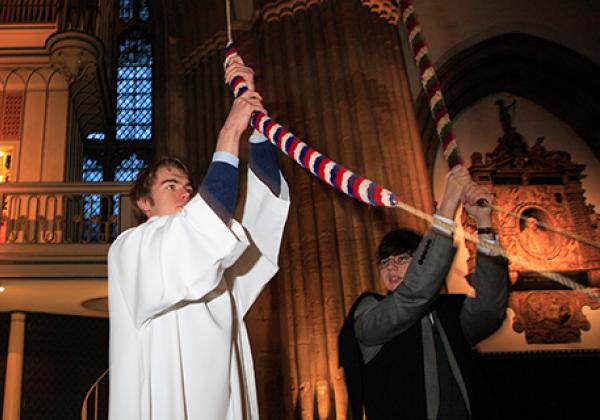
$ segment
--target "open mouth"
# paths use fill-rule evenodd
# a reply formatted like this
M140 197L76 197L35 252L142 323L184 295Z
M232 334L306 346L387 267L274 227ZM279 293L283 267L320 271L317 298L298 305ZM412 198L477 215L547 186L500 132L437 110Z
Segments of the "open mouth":
M390 281L391 284L396 284L400 282L401 280L401 278L400 277L394 276L395 277L391 277L389 281Z

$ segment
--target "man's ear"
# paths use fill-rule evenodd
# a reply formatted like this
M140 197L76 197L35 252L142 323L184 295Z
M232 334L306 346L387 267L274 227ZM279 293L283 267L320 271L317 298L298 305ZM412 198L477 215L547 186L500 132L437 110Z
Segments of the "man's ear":
M149 217L149 213L151 208L151 203L149 199L147 198L139 198L136 202L137 206L141 209L146 216Z

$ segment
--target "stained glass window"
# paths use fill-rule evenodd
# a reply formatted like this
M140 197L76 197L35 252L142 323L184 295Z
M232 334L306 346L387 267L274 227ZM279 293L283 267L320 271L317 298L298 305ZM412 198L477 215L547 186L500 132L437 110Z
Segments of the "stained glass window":
M85 156L83 159L83 166L82 179L86 182L100 182L104 180L103 167L98 161ZM92 219L92 217L100 215L101 207L101 195L97 194L83 195L83 220L87 221Z
M115 20L119 21L115 27L119 28L118 57L116 61L116 99L114 132L104 130L85 133L83 141L82 182L100 182L104 181L133 182L152 154L153 142L153 52L151 32L151 2L147 0L119 0L117 4L119 8ZM87 241L97 241L112 240L118 233L118 220L119 208L119 194L81 194L73 211L81 218L82 238Z
M104 141L106 137L105 133L101 132L90 132L92 133L88 133L88 134L86 137L87 140L96 141Z
M152 45L141 30L130 31L119 46L119 57L117 73L117 121L116 141L149 141L152 137L152 66L153 62L152 55Z
M140 0L139 3L139 19L145 22L149 20L150 15L150 11L149 4L148 0Z
M150 15L150 11L149 4L148 0L120 0L119 17L122 21L127 22L133 20L135 14L137 13L137 16L141 21L146 22L149 20Z
M100 182L104 180L104 174L102 166L97 160L84 156L83 161L83 165L82 180L85 182Z
M130 157L121 161L115 170L114 180L120 182L129 182L134 181L137 177L139 171L145 167L145 163L141 158L140 160L135 152Z
M120 182L130 182L135 181L141 169L142 169L146 166L145 162L141 159L140 160L135 152L129 158L122 160L116 168L114 176L114 180ZM113 197L114 208L113 206L113 214L119 214L119 203L118 194Z
M119 14L119 18L123 21L127 22L133 19L133 0L120 0Z

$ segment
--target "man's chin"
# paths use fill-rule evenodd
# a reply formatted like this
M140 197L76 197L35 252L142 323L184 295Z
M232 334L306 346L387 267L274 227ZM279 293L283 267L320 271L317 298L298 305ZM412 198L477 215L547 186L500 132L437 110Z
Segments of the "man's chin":
M396 280L392 280L389 282L391 290L395 290L402 282L402 279L398 279Z

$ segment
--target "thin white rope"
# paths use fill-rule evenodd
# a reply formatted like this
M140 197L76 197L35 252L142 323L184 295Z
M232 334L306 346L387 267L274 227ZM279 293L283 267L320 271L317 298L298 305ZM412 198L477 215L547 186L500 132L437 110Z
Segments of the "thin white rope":
M566 230L560 229L548 224L538 220L537 223L538 227L540 227L544 229L578 241L594 247L600 249L600 243L590 239L584 237L578 234L570 232ZM492 210L508 215L522 221L526 221L527 218L514 212L500 208L491 204L487 204Z
M496 255L502 256L512 262L520 265L542 276L569 288L583 293L597 300L600 300L600 293L597 292L578 283L567 277L558 273L549 271L542 266L520 256L510 254L503 249L500 245L491 244L480 240L478 236L464 230L460 233L456 224L446 224L438 219L434 219L432 215L400 201L396 207L401 209L415 216L431 223L435 223L440 225L445 229L451 232L472 242L481 248L485 249Z
M226 4L226 17L227 23L227 35L228 41L232 41L232 33L231 12L231 0L225 0Z

